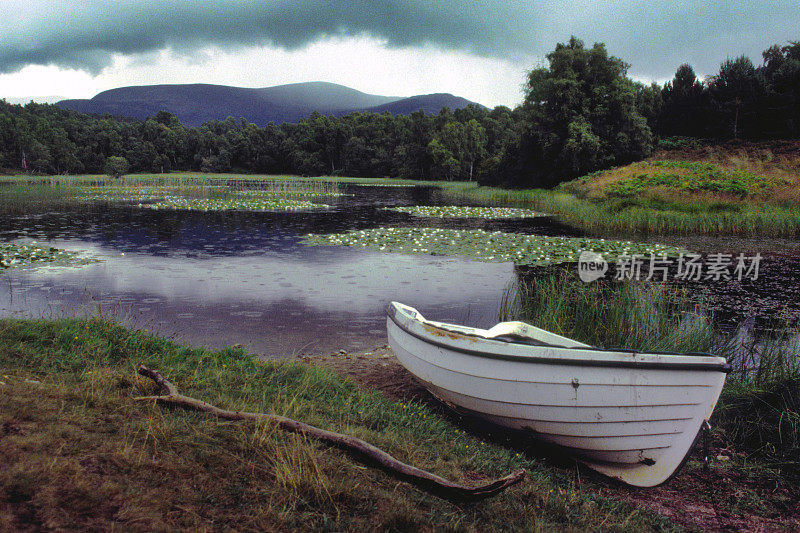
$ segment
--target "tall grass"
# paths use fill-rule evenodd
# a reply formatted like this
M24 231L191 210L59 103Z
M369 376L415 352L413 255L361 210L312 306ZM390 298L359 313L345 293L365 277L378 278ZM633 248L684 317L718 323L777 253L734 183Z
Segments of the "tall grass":
M338 182L330 180L306 179L293 176L184 173L172 173L168 174L130 174L116 178L100 175L15 176L0 179L0 185L20 185L30 187L42 186L63 190L84 190L85 188L122 189L149 187L190 190L221 187L233 190L262 190L276 193L289 193L322 194L339 192Z
M735 448L746 452L749 458L758 460L795 482L800 481L800 378L797 372L792 375L786 372L783 378L767 379L754 379L739 375L729 379L712 421L722 429L728 441L734 444Z
M786 328L777 330L773 335L766 337L746 336L744 342L737 338L728 341L728 358L734 368L719 406L715 422L723 428L727 438L739 448L747 451L750 456L758 459L795 481L800 481L800 332Z
M619 283L603 282L585 283L564 272L526 280L520 279L510 284L503 295L502 316L504 320L523 320L541 328L599 347L639 350L682 352L707 352L716 347L716 337L710 324L706 304L692 300L686 291L665 285L628 282Z

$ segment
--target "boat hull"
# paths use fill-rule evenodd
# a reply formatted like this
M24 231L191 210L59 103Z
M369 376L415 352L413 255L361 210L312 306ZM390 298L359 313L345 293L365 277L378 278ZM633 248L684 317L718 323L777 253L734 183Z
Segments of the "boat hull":
M595 349L529 345L486 339L438 327L419 318L412 308L392 304L387 321L389 342L400 363L440 399L500 426L528 432L536 439L561 446L592 468L630 484L645 487L660 484L674 473L687 455L704 421L710 417L725 380L727 366L723 358L605 351Z

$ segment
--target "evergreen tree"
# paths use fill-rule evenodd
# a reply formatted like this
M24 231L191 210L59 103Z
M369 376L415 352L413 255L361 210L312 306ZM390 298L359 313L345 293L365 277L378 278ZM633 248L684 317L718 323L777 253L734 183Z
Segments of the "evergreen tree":
M697 79L694 71L689 64L683 64L678 68L672 81L667 82L661 92L663 103L659 115L657 130L661 136L681 136L702 137L708 134L708 122L710 107L710 102L706 90L701 81Z
M741 56L733 60L729 59L722 63L719 73L711 78L709 85L709 91L718 109L718 118L717 125L721 128L719 134L723 136L730 136L734 139L738 139L742 136L749 138L759 138L760 129L759 104L763 102L765 94L765 85L763 76L758 71L750 59L745 56Z
M785 137L796 138L800 133L800 40L782 47L775 44L763 53L764 65L762 71L765 80L767 92L764 105L760 109L765 122L764 135L770 137Z

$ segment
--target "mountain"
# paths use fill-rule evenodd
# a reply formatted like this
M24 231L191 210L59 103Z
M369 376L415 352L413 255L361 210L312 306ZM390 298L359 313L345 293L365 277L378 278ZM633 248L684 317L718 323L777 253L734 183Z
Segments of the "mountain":
M102 92L90 99L63 100L57 103L59 107L92 114L106 114L143 119L164 110L174 113L186 126L197 126L209 120L223 120L230 116L244 119L263 127L268 123L296 122L316 111L328 115L340 116L357 111L383 112L388 111L393 114L407 114L422 108L427 113L437 113L445 106L454 109L464 107L473 102L448 94L432 94L405 98L367 94L341 85L324 82L307 82L260 88L245 88L206 84L160 85L123 87Z
M452 110L462 108L474 103L464 98L455 96L448 93L435 93L433 94L414 96L400 99L366 109L365 111L381 113L381 112L388 111L394 115L405 115L421 109L429 114L437 114L444 107L448 107Z

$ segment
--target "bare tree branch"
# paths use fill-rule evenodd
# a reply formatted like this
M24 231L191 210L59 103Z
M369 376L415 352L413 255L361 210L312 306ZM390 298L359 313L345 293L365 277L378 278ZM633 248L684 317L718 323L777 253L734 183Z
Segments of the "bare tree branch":
M518 470L484 485L471 487L452 482L429 472L401 462L389 454L367 442L355 437L318 428L305 423L274 414L259 413L225 410L203 401L180 394L176 386L167 380L158 372L141 365L138 370L140 374L153 380L165 394L160 396L138 397L137 401L153 401L166 405L205 412L226 420L255 421L265 421L273 424L285 431L295 433L317 439L349 452L363 462L375 465L397 477L446 499L457 501L477 501L494 496L509 487L523 480L526 474L525 470Z

